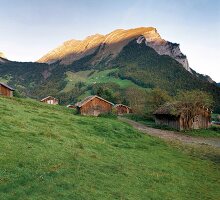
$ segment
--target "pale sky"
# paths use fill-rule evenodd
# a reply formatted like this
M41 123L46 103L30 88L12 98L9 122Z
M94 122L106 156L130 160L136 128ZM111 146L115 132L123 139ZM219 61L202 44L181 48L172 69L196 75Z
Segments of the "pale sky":
M0 0L0 52L4 53L8 59L18 61L35 61L51 50L69 39L82 39L89 35L97 33L106 34L118 28L128 29L143 26L147 27L151 26L155 27L163 38L169 41L179 43L182 52L187 55L190 67L200 73L210 75L216 82L220 82L220 0L121 0Z

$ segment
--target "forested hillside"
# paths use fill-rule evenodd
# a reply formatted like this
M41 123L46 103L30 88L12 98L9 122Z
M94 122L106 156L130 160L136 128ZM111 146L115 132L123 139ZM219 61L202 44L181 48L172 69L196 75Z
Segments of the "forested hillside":
M10 62L0 63L0 80L16 88L17 92L21 95L39 99L49 95L55 96L60 99L61 104L65 104L74 103L88 95L93 94L98 94L115 103L124 103L129 104L129 100L127 94L127 90L132 87L148 91L154 88L160 88L166 91L171 95L175 95L180 90L190 90L197 89L208 92L213 95L215 102L215 111L220 113L220 88L210 82L203 76L198 74L194 71L190 72L184 69L181 64L169 56L163 55L159 55L153 48L146 46L144 41L139 44L135 39L125 46L116 58L110 62L103 61L96 65L91 64L97 52L90 55L86 56L70 65L60 65L59 62L52 64L28 63Z

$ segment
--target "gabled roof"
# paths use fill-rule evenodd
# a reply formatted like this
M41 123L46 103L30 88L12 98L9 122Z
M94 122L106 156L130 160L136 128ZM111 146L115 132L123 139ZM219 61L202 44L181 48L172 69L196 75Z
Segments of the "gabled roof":
M123 104L115 104L114 107L123 106L124 107L128 107L126 108L130 109L132 108L128 106Z
M68 108L71 107L69 108L73 107L77 107L74 105L70 104L66 106Z
M58 99L55 98L51 96L48 96L40 100L43 101L44 101L50 98L58 100Z
M175 102L171 103L167 103L158 108L153 114L156 115L168 115L177 116L175 117L182 115L180 114L184 113L184 108L181 104L180 102ZM204 111L206 111L210 112L212 111L207 108L203 106L203 107L198 108L201 109Z
M16 90L6 84L1 82L0 81L0 85L1 85L7 88L12 91Z
M95 98L97 98L106 102L112 105L114 105L114 104L96 95L92 95L94 96L89 96L87 97L83 100L75 104L76 107L81 107L90 101Z
M180 115L182 111L181 106L177 103L167 103L157 109L153 114L156 115L167 115L178 116Z

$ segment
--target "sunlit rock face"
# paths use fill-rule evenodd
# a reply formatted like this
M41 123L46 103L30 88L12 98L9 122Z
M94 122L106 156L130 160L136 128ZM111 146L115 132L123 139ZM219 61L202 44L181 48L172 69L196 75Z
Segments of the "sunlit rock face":
M154 49L158 54L171 56L173 58L183 65L186 70L190 71L188 61L185 55L181 52L178 44L172 43L162 39L156 29L152 27L139 27L141 28L130 29L128 30L118 29L106 35L102 35L98 34L94 35L88 37L83 40L71 40L66 42L57 48L53 50L37 61L40 62L52 63L60 61L60 64L68 65L88 55L96 53L93 59L91 64L94 65L104 60L107 62L115 58L126 45L133 40L136 39L138 44L144 40L146 44Z
M6 58L4 54L1 52L0 53L0 57L2 58Z
M6 62L6 58L4 54L1 52L0 53L0 62Z

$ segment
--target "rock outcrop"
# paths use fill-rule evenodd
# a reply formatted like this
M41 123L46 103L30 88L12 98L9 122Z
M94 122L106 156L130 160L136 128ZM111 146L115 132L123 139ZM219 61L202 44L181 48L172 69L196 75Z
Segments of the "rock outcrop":
M187 57L181 52L178 44L169 42L161 38L159 34L155 28L151 27L141 27L139 28L131 29L127 30L119 29L112 32L106 35L102 35L98 34L90 36L83 40L71 40L66 42L62 45L55 49L50 52L36 62L48 63L50 64L55 62L60 61L60 64L68 65L84 57L92 54L96 52L95 56L91 64L94 65L104 60L106 62L107 62L115 58L126 45L132 40L136 39L139 44L144 38L146 43L146 44L154 49L158 54L163 55L167 55L173 58L180 63L181 63L186 70L191 71L188 62Z

